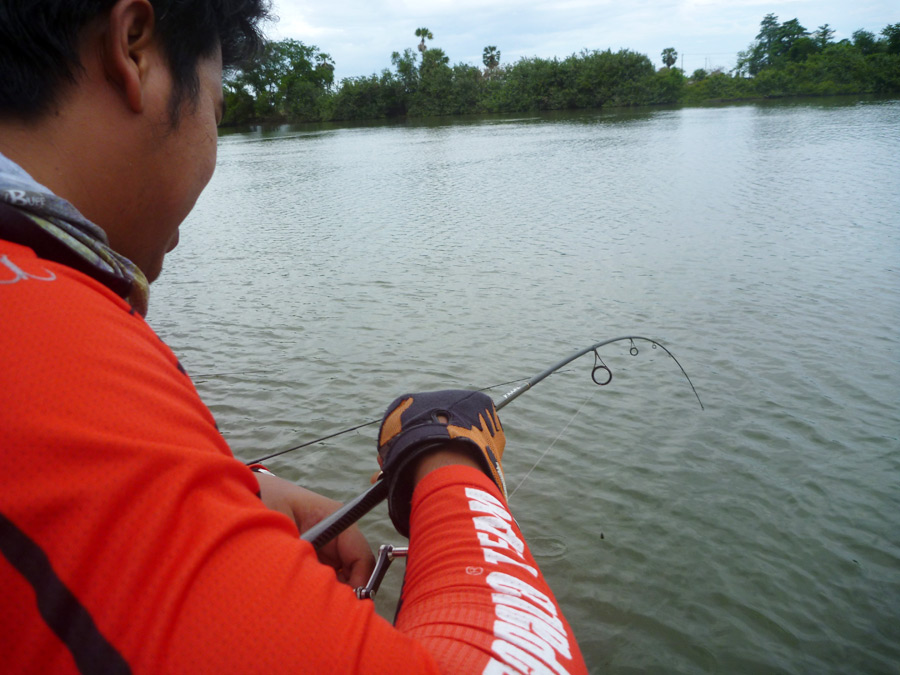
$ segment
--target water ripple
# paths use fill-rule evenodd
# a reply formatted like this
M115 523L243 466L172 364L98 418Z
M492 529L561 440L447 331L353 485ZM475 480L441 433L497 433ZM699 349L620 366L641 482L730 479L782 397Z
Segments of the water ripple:
M535 374L572 351L605 337L636 331L664 341L686 366L708 409L702 414L673 362L648 348L632 359L620 344L602 351L615 376L609 388L595 389L587 361L545 381L502 412L509 441L504 463L511 486L529 476L510 504L578 636L593 672L895 673L900 657L900 551L896 518L900 510L900 134L900 102L822 101L804 103L443 121L433 124L232 135L221 140L218 172L182 230L182 241L153 292L150 321L181 357L236 453L246 460L379 417L385 404L401 392L450 386L485 386ZM280 473L343 500L362 490L373 468L374 429L367 428L275 460ZM397 542L383 513L362 522L372 540ZM379 610L390 617L400 579L391 577L379 599Z

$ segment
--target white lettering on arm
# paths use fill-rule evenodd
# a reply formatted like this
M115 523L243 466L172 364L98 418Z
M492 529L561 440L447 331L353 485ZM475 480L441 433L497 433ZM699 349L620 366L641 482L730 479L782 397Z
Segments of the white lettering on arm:
M538 572L536 568L525 563L520 562L493 549L483 548L484 557L486 562L496 565L503 564L508 564L517 566L529 572L532 576L536 577L538 576Z
M545 675L568 675L568 670L559 662L559 658L573 659L570 637L559 615L555 602L547 595L522 579L502 571L494 571L487 575L486 581L494 591L492 598L495 614L493 627L494 639L491 648L493 656L483 671L484 675L503 675L517 673L531 673ZM540 576L537 568L525 562L525 545L515 530L511 516L502 503L489 493L475 488L466 488L470 511L478 515L473 516L473 525L486 562L501 569L514 570L523 569L536 579Z
M496 592L523 598L542 608L554 617L559 616L554 602L545 594L519 579L504 573L494 572L487 576L488 583Z
M565 633L558 630L532 613L505 606L496 606L496 616L505 622L526 629L549 645L567 659L571 659L571 653Z
M490 546L500 548L512 549L521 557L524 551L524 542L517 537L511 525L507 522L493 516L482 516L473 518L478 535L479 540L483 546ZM495 535L499 541L491 541L489 534Z

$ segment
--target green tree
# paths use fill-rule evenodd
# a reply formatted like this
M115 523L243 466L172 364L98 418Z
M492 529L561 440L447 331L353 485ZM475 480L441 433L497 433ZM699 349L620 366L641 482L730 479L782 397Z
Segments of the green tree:
M396 70L400 82L404 89L405 93L410 94L417 90L419 79L419 71L416 64L416 55L411 49L407 48L402 54L398 52L393 52L391 59Z
M890 24L883 29L881 33L887 42L886 49L887 53L892 54L900 54L900 22L894 24Z
M809 37L809 33L799 22L797 17L781 24L777 33L778 42L776 56L783 56L789 54L796 43L804 38Z
M426 39L430 41L434 37L431 31L427 28L417 28L415 32L415 36L421 38L418 48L419 52L424 54L427 50Z
M777 16L772 13L768 13L763 19L760 24L760 30L756 37L757 42L755 47L751 48L750 56L751 60L750 73L752 75L756 74L764 65L771 64L777 51L779 24Z
M483 112L487 109L482 101L486 93L484 76L478 67L468 64L459 63L452 67L452 81L453 97L450 109L450 114L461 114Z
M788 61L795 62L805 61L808 57L820 51L819 47L814 39L810 37L803 36L793 41L785 56Z
M661 55L662 60L664 64L667 68L671 68L677 61L678 53L673 47L669 47L662 50Z
M756 41L745 52L740 52L735 72L739 74L756 75L765 68L775 66L792 60L799 61L804 59L816 49L813 41L799 42L804 38L808 40L809 34L796 18L779 24L777 16L771 13L766 15L760 24L760 30L756 37Z
M248 94L253 100L253 114L246 119L234 120L240 122L254 120L273 120L289 118L318 119L317 107L333 82L333 68L327 65L331 58L325 55L325 64L314 65L319 56L319 49L291 38L275 42L268 42L257 58L242 69L229 74L226 80L226 92L231 92L226 104L234 102L245 112Z
M856 31L852 34L852 41L853 45L858 51L864 55L874 54L878 52L880 47L879 42L875 34L865 30L861 29Z
M723 100L746 97L753 95L751 88L754 81L740 76L730 76L720 71L711 73L700 81L695 81L684 90L684 96L682 100L688 103L699 103L712 100Z
M680 69L669 67L654 73L640 82L640 98L634 102L646 105L667 104L677 103L682 98L685 82L684 75Z
M483 64L492 72L499 64L501 56L501 53L496 46L485 46L483 53Z
M422 54L422 60L419 71L420 75L417 89L411 100L410 109L411 113L425 116L449 114L452 104L453 72L449 65L449 58L441 48L432 48Z
M406 113L405 94L401 82L386 68L379 76L374 74L368 77L347 78L343 80L339 89L333 97L331 109L332 111L330 119L341 120L366 119L375 119L400 116Z
M317 67L328 69L332 71L334 70L334 63L329 54L323 53L318 53L317 58L318 62Z
M831 28L827 22L823 25L818 27L817 31L813 34L813 38L820 51L825 49L832 41L835 31Z
M255 100L252 93L232 80L226 79L223 85L223 93L225 105L225 115L221 123L222 126L228 126L246 124L256 119L255 106Z
M752 48L747 50L742 50L737 53L737 58L735 67L731 70L735 77L747 77L752 75L751 70L753 63L753 52Z
M576 94L572 107L601 107L605 105L632 105L641 104L646 101L649 90L645 83L654 76L656 71L650 59L645 55L628 50L620 50L614 53L610 50L600 51L582 51L578 57L566 60L572 72ZM681 72L676 69L668 69L674 72Z

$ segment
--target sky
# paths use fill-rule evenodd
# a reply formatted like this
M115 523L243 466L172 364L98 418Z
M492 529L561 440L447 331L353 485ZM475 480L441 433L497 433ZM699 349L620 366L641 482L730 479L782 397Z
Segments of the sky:
M493 45L501 51L501 63L512 63L523 57L562 58L583 50L628 49L645 54L661 67L660 51L673 46L679 54L679 65L689 74L698 68L734 67L738 51L746 49L758 32L760 22L767 13L774 13L782 22L796 17L810 32L826 22L835 30L835 39L849 38L857 28L878 34L886 25L900 22L900 0L415 0L272 0L279 21L265 28L271 39L295 38L330 55L334 61L336 83L346 77L367 76L391 67L391 53L416 46L415 28L426 27L435 35L429 45L442 48L454 64L462 62L482 67L483 47Z

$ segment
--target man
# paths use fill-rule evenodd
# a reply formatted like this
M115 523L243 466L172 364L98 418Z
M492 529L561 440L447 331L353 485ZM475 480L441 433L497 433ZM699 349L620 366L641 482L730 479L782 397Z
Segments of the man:
M393 627L346 587L363 584L374 563L360 532L351 528L318 554L297 536L337 506L331 501L235 461L178 360L144 321L150 283L161 273L164 255L177 244L179 226L214 172L217 125L223 113L221 71L259 47L258 23L268 12L263 0L3 0L0 10L0 463L0 579L5 597L0 622L0 657L6 672L585 672L576 642L508 512L500 460L506 440L490 399L473 391L404 395L388 407L379 437L379 459L390 487L389 511L400 532L410 535L410 552L401 610Z

